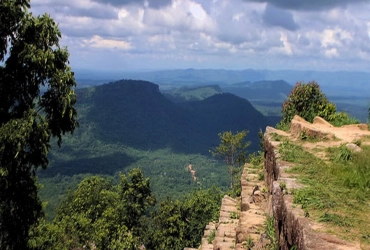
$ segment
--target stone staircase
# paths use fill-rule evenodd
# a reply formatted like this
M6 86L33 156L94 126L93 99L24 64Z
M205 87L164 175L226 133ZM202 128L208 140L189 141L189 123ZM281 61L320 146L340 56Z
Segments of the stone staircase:
M218 223L211 223L207 226L202 240L202 244L198 249L203 250L258 249L263 249L267 242L263 242L264 234L264 224L266 219L265 215L266 205L266 198L262 191L264 184L264 180L259 180L259 176L255 173L256 169L251 168L249 165L245 165L241 179L242 188L241 197L234 199L226 195L222 200L219 219Z

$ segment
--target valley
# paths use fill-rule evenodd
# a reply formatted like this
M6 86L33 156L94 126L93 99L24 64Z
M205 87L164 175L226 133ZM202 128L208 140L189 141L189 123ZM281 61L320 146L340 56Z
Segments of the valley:
M249 132L247 139L252 142L248 152L253 153L260 149L258 133L269 125L276 125L280 120L281 105L293 86L287 82L280 80L243 81L243 75L237 75L230 79L239 82L231 83L217 82L216 78L227 74L223 70L216 75L201 81L195 75L187 80L177 80L172 84L165 82L160 85L140 80L123 80L96 85L100 80L90 82L92 86L76 89L78 98L77 107L80 126L73 136L64 137L62 148L58 149L55 143L50 157L50 167L45 171L39 171L39 180L43 187L40 191L42 199L48 202L46 208L46 216L50 221L54 216L56 208L68 190L74 190L82 179L91 175L101 175L118 182L118 173L126 173L134 167L140 167L145 175L150 177L152 189L159 201L169 197L180 197L195 189L201 189L217 186L226 191L228 186L227 172L224 163L213 158L208 151L218 144L217 133L224 131L240 131L246 128ZM333 102L337 104L338 110L342 109L356 117L365 117L367 107L354 96L345 97L340 95L332 97ZM191 164L196 171L198 181L194 181L187 168ZM260 80L261 76L252 73L251 80ZM186 79L186 74L190 71L182 71L182 79ZM156 82L164 82L158 73ZM174 78L179 79L174 72ZM172 76L167 76L169 82Z
M124 80L88 88L77 89L78 102L76 107L79 115L79 127L73 136L68 136L63 139L63 145L59 150L55 144L50 157L50 167L45 171L39 170L39 180L43 187L40 191L41 198L48 203L45 210L48 220L53 218L55 209L63 197L67 190L76 188L79 182L85 177L91 175L102 175L117 181L117 173L127 173L131 168L140 167L146 176L150 177L153 191L159 201L169 197L180 197L194 189L204 189L213 186L221 187L225 192L229 184L227 170L222 162L213 158L208 151L219 144L218 132L227 131L237 131L248 130L247 140L252 142L247 151L251 153L260 150L258 132L268 125L268 120L250 104L247 100L228 93L220 93L201 100L189 102L173 102L160 92L158 85L145 81ZM188 164L192 164L197 173L196 183L187 170Z

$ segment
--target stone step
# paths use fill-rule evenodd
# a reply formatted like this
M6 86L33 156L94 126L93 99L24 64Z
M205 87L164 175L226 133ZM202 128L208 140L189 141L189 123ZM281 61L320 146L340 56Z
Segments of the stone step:
M264 185L263 181L258 181L259 175L250 173L257 170L249 170L246 164L241 178L242 190L241 198L237 199L234 199L228 196L223 197L219 215L219 223L215 225L211 225L207 226L202 240L202 244L199 249L204 250L215 249L213 250L246 249L249 237L253 242L257 242L263 232L263 227L265 219L264 212L264 208L257 204L265 198L260 191L255 191L253 196L251 196L257 184L260 188ZM211 230L215 230L217 227L215 238L211 244L208 243L208 237L210 234Z
M236 229L236 240L235 249L248 249L248 244L254 244L260 241L261 235L264 231L264 224L266 219L265 214L265 208L261 204L266 201L265 195L260 191L264 185L264 182L259 180L259 175L250 172L257 170L253 169L249 169L247 164L243 170L241 185L242 183L241 202L241 210L239 214L239 221L238 225ZM258 249L256 248L250 248L253 249ZM255 187L258 186L258 189Z

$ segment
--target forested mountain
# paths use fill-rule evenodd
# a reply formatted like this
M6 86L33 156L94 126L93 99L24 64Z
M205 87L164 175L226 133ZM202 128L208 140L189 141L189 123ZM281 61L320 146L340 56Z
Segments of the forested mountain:
M352 72L340 71L336 72L314 71L274 70L255 70L251 69L239 70L209 69L179 69L177 70L145 71L135 72L122 72L76 71L76 79L79 87L91 86L105 82L114 81L109 79L137 79L150 81L160 86L161 91L171 90L175 88L191 86L193 87L204 86L217 85L221 87L223 92L230 92L238 95L238 91L233 87L239 83L247 83L257 84L261 87L266 87L265 83L276 83L278 79L282 80L293 86L298 82L308 82L314 80L318 82L326 95L337 105L338 109L347 112L361 121L366 123L370 96L370 87L369 80L370 73L366 72ZM248 98L252 96L253 86L249 86L247 96L241 96L248 99L260 112L269 117L272 125L279 119L276 115L280 115L281 106L274 103L271 99L260 101L253 100ZM183 94L178 92L174 95L183 101ZM277 93L285 93L281 90L277 90ZM188 97L189 92L184 95ZM258 97L260 92L256 92ZM229 91L230 87L234 89ZM279 95L279 100L281 99L281 95Z
M281 109L282 105L290 91L294 87L285 81L281 80L271 81L266 80L264 81L248 82L243 82L222 86L222 91L232 93L238 96L246 99L250 101L255 108L265 115L271 125L275 125L280 121Z
M77 187L77 183L88 174L97 174L109 176L116 176L117 171L125 173L133 167L140 167L146 176L150 177L153 190L158 199L164 198L169 195L176 196L186 193L199 186L206 188L214 185L227 188L228 180L226 167L220 162L212 160L209 150L219 144L218 133L225 131L235 131L249 130L248 138L252 143L248 152L259 150L259 142L258 133L260 129L264 129L268 124L264 116L260 113L246 100L231 94L217 94L200 101L180 103L175 103L163 95L159 90L158 85L146 81L122 80L107 84L77 90L77 105L80 127L73 136L64 138L62 149L54 148L50 157L50 167L45 171L40 172L40 180L44 187L40 191L43 199L48 201L47 214L52 215L56 205L68 189ZM198 180L194 181L187 168L189 164L193 164Z
M103 142L116 143L121 143L131 147L147 150L153 150L168 147L177 152L192 153L207 153L210 147L218 143L218 133L225 130L240 131L244 129L250 130L250 135L254 135L267 125L265 118L246 100L231 94L220 94L214 95L201 101L189 102L181 104L177 104L171 101L160 92L158 85L144 81L124 80L103 85L90 89L82 89L77 92L78 98L78 107L85 107L87 111L81 118L80 122L84 124L95 124L94 135ZM257 137L252 136L252 143L258 145Z
M223 93L219 85L206 85L206 86L184 87L176 88L172 88L168 90L161 90L162 93L168 98L172 101L177 103L180 102L198 101L203 100L214 95Z

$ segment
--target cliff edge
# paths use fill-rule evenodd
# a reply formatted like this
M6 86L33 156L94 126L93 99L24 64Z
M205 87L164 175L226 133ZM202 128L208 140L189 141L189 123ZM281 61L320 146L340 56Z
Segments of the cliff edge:
M304 189L306 184L299 181L301 174L291 170L297 166L293 155L288 161L280 149L287 143L299 146L300 150L309 152L314 158L318 158L323 164L331 160L327 153L329 148L340 147L344 145L352 152L362 152L362 147L370 146L370 132L366 124L359 124L340 127L335 127L317 116L312 124L299 117L295 116L291 123L290 132L285 132L268 126L263 138L264 142L264 181L252 165L246 164L241 178L242 190L241 198L233 199L225 197L222 203L219 222L208 225L200 249L271 249L294 250L303 249L329 249L333 250L362 249L370 249L370 244L357 238L346 237L336 232L336 225L332 228L323 220L318 220L311 216L305 206L293 201L296 190ZM266 236L266 230L267 218L273 218L276 242L274 246ZM335 213L324 212L324 215L335 215L341 211L333 209ZM342 218L350 218L355 215L350 214ZM370 212L370 208L365 208L365 213ZM358 230L352 226L352 230ZM346 203L356 202L352 201Z

